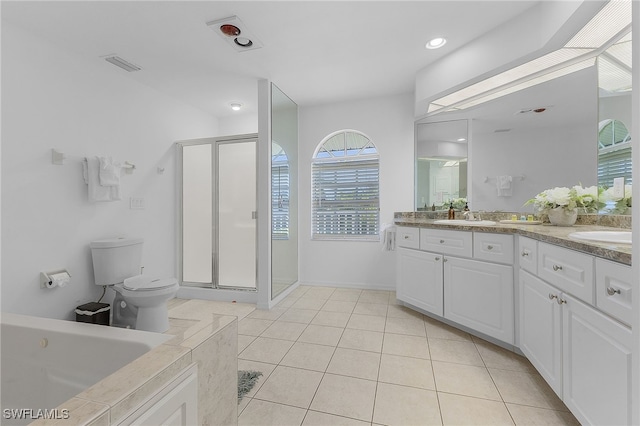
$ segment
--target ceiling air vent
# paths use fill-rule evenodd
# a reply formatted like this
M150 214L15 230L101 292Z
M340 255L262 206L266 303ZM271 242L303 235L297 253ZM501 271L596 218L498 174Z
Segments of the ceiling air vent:
M117 56L113 55L110 55L103 58L110 63L129 72L141 71L141 68Z

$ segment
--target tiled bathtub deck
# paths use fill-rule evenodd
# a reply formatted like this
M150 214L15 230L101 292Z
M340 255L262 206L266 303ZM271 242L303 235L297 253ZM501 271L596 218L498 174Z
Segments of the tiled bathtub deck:
M255 311L239 321L239 369L261 371L263 375L255 387L242 401L238 409L240 425L424 425L579 424L526 359L468 334L395 304L395 292L301 286L271 311Z

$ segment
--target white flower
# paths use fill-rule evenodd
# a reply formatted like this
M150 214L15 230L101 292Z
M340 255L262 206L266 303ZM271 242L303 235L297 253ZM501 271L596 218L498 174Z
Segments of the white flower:
M550 189L546 191L546 195L547 201L553 204L557 204L559 206L566 206L570 204L571 198L570 189L565 187L555 187L557 188Z

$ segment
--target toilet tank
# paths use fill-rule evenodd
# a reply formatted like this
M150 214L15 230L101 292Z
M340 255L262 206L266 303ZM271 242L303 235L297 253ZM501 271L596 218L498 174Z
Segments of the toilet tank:
M92 255L95 281L95 285L111 285L121 283L127 278L141 274L142 248L144 240L140 238L113 238L111 239L98 240L90 243Z

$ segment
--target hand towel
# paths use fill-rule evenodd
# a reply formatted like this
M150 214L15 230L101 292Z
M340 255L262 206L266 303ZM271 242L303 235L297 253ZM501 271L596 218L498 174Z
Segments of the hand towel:
M498 176L496 178L497 196L502 197L508 197L512 196L512 186L511 184L512 180L512 176L506 175Z
M88 185L88 198L90 202L99 202L120 200L120 186L102 186L99 182L99 176L100 162L98 157L88 157L83 160L83 174ZM86 176L84 172L86 169Z
M100 165L99 177L100 181L100 185L105 186L116 186L120 184L120 177L122 166L120 163L113 161L111 157L99 157Z
M396 226L389 224L383 224L381 228L380 234L382 245L382 251L395 251L395 246Z

